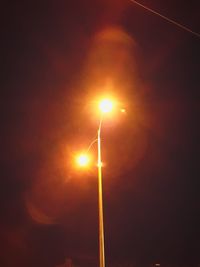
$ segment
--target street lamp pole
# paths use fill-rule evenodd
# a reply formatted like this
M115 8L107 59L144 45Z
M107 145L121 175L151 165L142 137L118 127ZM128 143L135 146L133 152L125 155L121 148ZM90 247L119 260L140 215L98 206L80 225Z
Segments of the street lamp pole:
M105 258L104 237L104 230L103 209L103 194L102 187L103 189L102 180L102 171L101 150L101 130L103 119L103 114L112 111L114 103L111 100L107 99L103 99L99 104L99 108L101 112L100 120L98 129L97 134L97 139L93 140L89 146L87 150L87 152L88 152L93 144L97 141L98 157L97 163L98 171L98 203L99 223L99 267L105 267ZM88 159L86 155L82 154L83 155L79 156L77 161L80 166L86 166L88 163Z
M105 267L105 256L104 239L104 230L103 211L103 201L102 182L102 171L101 152L101 129L102 121L103 117L101 116L100 122L99 124L97 141L98 145L98 196L99 214L99 255L100 267Z

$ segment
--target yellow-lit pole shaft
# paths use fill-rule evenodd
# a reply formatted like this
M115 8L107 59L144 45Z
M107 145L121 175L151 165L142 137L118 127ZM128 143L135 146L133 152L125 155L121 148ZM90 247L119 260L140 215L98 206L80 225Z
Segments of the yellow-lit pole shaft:
M105 257L104 240L104 230L103 211L103 202L102 183L102 171L101 152L101 129L102 119L101 117L98 131L98 196L99 214L99 255L100 267L105 267Z

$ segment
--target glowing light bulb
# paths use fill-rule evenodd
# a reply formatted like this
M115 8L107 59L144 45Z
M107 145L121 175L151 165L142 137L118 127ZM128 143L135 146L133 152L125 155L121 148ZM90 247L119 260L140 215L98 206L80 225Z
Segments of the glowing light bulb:
M76 161L77 163L80 167L84 167L88 166L88 165L90 161L90 159L88 155L86 154L81 154L77 156Z
M113 108L113 104L114 105L112 101L108 99L103 99L99 104L99 110L100 108L101 112L106 113L111 112Z

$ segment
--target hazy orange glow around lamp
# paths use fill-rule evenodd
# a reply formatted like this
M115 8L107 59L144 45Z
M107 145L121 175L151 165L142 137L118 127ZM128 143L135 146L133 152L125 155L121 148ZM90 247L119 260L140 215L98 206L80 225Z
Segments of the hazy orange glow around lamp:
M99 220L99 257L100 267L105 267L105 258L104 237L104 230L103 209L103 204L102 183L102 171L101 150L101 128L103 120L106 114L112 112L115 107L116 107L115 102L109 99L104 99L99 102L99 106L98 106L100 113L100 118L99 125L97 133L97 139L94 140L91 144L88 149L89 150L92 145L96 142L97 142L98 154L98 159L97 163L98 171L98 200ZM81 154L81 155L77 157L77 162L80 167L86 167L90 161L88 156L86 155L88 154ZM123 110L122 108L121 112L125 112L124 108Z

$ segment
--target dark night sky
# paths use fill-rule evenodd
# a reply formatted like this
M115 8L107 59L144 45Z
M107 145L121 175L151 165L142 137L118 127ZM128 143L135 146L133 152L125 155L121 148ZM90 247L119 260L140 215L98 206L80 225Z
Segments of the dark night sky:
M103 153L106 164L104 171L105 237L108 267L118 263L133 263L139 266L160 262L166 264L200 264L200 202L198 164L199 155L198 151L200 64L200 39L155 16L126 0L83 0L79 1L14 1L1 6L1 61L2 65L1 78L1 121L2 127L0 198L0 238L1 242L0 257L2 267L26 266L33 267L53 267L64 262L65 258L71 258L80 267L97 266L98 253L97 193L96 169L85 172L78 172L71 164L73 151L88 145L96 133L96 124L90 117L87 106L90 97L99 90L107 78L113 82L116 95L122 96L127 110L127 115L111 125L105 124L103 131L104 144ZM200 33L199 6L198 1L141 1L147 5L191 28ZM101 39L101 33L109 29L120 29L120 38L116 40Z

